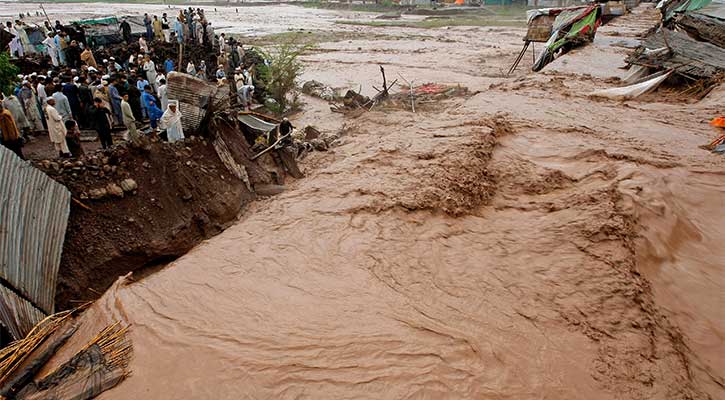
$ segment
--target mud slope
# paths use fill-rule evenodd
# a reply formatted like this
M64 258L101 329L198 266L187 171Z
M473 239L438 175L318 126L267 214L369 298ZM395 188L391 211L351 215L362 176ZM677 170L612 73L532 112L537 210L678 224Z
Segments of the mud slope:
M162 265L184 254L199 242L220 232L237 218L242 206L256 197L242 182L228 171L217 155L211 143L195 136L179 144L152 143L143 149L120 145L112 151L93 153L76 162L41 162L35 163L54 178L68 187L77 201L72 204L59 272L55 307L60 310L76 306L80 303L98 298L120 275ZM135 186L132 190L122 192L121 183L129 178ZM259 177L256 169L249 169L253 179ZM115 196L110 188L113 184L119 192ZM103 190L106 194L99 198L98 190Z

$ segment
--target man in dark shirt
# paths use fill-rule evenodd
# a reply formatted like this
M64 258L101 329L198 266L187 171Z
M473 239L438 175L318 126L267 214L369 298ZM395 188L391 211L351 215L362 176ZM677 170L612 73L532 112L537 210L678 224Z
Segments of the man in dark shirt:
M131 28L129 23L125 20L123 20L120 25L120 30L121 30L124 41L128 44L130 44L131 36Z
M80 127L86 128L90 127L91 124L89 120L90 110L93 104L93 98L91 89L88 85L86 79L83 79L80 84L78 88L79 93L78 94L79 97L82 117L78 120Z
M61 80L63 81L62 88L62 93L68 98L69 104L71 108L73 119L79 122L83 118L80 99L79 94L79 87L75 84L71 82L69 76L63 76Z
M103 106L103 101L99 98L94 98L94 105L91 111L91 117L95 131L97 131L102 147L106 149L113 145L111 133L111 114L109 110Z
M69 46L65 49L67 65L71 68L78 68L81 64L80 55L82 51L78 45L77 41L72 40Z

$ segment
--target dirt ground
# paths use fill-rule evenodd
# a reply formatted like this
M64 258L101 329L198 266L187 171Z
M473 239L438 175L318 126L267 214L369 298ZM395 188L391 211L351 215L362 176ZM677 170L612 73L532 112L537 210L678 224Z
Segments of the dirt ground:
M725 381L725 277L721 262L725 259L724 158L697 148L716 136L706 122L724 111L725 90L719 87L701 101L673 101L654 94L645 99L623 102L592 100L587 93L619 84L625 54L657 19L653 11L642 9L601 28L594 44L570 53L535 74L524 63L512 77L503 75L522 45L523 29L512 27L457 27L434 29L332 25L324 27L359 33L356 39L326 42L304 57L304 80L314 79L334 87L361 87L368 96L379 83L379 64L392 76L414 81L459 84L470 88L470 96L453 98L418 112L383 107L353 118L330 112L325 101L307 97L303 113L292 118L295 125L315 124L322 132L345 132L330 152L314 154L305 161L306 177L270 200L253 203L236 224L198 246L162 270L133 283L120 279L83 317L82 331L92 336L98 327L117 320L130 324L134 349L133 374L117 387L99 396L103 399L176 398L209 399L278 398L340 399L344 398L687 399L722 398ZM272 26L302 15L313 23L333 13L355 19L355 13L272 6L259 8ZM74 337L63 353L67 355L85 339Z

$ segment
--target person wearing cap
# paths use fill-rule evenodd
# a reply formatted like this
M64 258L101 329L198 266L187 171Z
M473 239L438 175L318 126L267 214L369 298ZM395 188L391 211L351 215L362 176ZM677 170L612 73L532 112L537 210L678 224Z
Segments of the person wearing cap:
M14 152L19 157L24 160L25 158L22 152L22 140L20 134L20 132L10 111L6 109L2 103L0 103L0 132L2 139L2 144L10 150Z
M70 153L66 141L66 134L67 132L62 117L55 108L55 99L51 97L47 99L45 107L45 112L50 140L53 143L55 150L59 152L60 157L67 157Z
M21 101L26 116L31 126L30 129L35 132L44 130L44 128L41 113L38 105L39 103L36 95L29 81L26 80L22 82L22 86L18 96Z
M138 40L140 51L145 54L149 52L148 45L146 39L143 38L145 37L139 37L139 40Z
M238 92L238 96L240 103L244 108L245 111L249 111L254 93L255 88L251 85L244 85L239 88Z
M115 70L116 71L122 71L123 69L123 67L116 61L115 57L110 57L109 60L110 66L112 66Z
M220 80L226 77L226 76L223 65L219 64L215 74L218 81L219 80Z
M200 17L197 15L194 19L194 37L196 40L197 44L202 45L204 41L204 25L201 21Z
M117 77L111 77L109 81L108 91L109 95L110 103L112 110L117 125L123 125L123 117L122 113L121 106L122 99L118 90L116 86L117 84Z
M48 37L44 39L42 43L45 47L47 52L50 57L53 66L57 67L59 66L58 55L58 48L55 41L53 32L48 33Z
M164 38L164 42L169 42L170 40L170 25L167 13L163 13L161 19L162 31Z
M206 70L205 66L200 64L197 68L197 73L196 71L195 77L205 81L207 80L206 75Z
M48 96L46 90L46 77L41 75L37 77L38 81L36 88L38 98L42 106L43 105L44 105L46 100Z
M178 109L178 100L170 100L166 110L160 120L159 125L161 129L166 131L167 140L171 143L185 139L181 118L181 113Z
M151 85L155 91L156 85L156 77L157 73L155 63L151 60L150 56L147 55L143 64L143 71L145 72L147 80L148 80L147 84Z
M236 67L238 68L235 68L234 78L235 84L238 89L244 86L244 76L242 72L241 67Z
M129 102L129 94L125 93L122 97L121 105L123 126L124 125L128 131L128 139L135 142L140 138L139 134L136 127L136 120Z
M113 142L111 134L111 113L103 104L103 100L97 96L93 101L94 103L91 109L91 119L93 128L96 130L103 149L106 149L113 145Z

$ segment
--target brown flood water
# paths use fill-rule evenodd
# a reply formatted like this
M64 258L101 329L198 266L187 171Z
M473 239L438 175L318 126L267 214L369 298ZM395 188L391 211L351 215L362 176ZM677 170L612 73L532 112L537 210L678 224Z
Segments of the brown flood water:
M378 82L377 62L417 82L438 81L462 83L478 94L434 104L415 113L383 108L349 120L328 112L324 103L308 98L308 111L297 119L331 131L344 126L346 134L332 151L306 160L307 176L278 197L252 205L238 223L159 272L131 284L120 279L83 317L83 330L93 337L96 328L116 319L132 325L133 375L100 399L359 399L657 399L722 398L725 348L724 287L725 188L723 159L696 148L714 135L705 122L722 110L722 88L698 104L663 103L655 96L641 102L594 102L585 95L594 89L612 86L613 82L576 72L578 56L592 60L586 68L618 74L625 50L610 43L637 33L602 34L594 45L554 62L542 75L521 70L508 79L500 75L521 45L519 28L461 28L429 31L389 29L410 34L410 39L328 43L306 58L307 76L335 86ZM607 28L611 32L651 17L637 14ZM79 345L83 335L76 335L64 353Z

